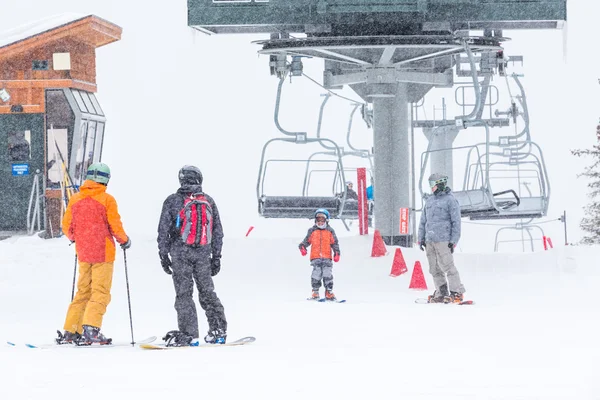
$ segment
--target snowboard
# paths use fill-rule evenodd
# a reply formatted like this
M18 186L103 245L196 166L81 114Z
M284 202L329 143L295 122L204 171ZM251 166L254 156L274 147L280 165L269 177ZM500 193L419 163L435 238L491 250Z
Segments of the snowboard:
M7 345L14 347L19 347L23 346L32 349L38 349L61 348L104 348L121 347L132 346L131 342L114 342L110 344L104 345L87 345L65 344L60 345L56 343L50 344L43 344L21 343L6 341ZM149 337L135 342L135 344L148 344L153 342L158 338L155 336L151 336Z
M184 346L176 347L174 346L168 347L164 344L143 343L139 345L140 348L148 350L165 350L197 348L216 347L227 347L245 345L254 342L257 338L250 336L248 337L244 337L234 341L221 344L214 344L206 343L188 346Z
M457 303L450 302L448 303L429 303L428 299L424 298L417 298L415 301L415 303L420 304L440 304L444 305L445 304L464 305L473 305L475 304L474 301L470 300L465 300L461 302Z

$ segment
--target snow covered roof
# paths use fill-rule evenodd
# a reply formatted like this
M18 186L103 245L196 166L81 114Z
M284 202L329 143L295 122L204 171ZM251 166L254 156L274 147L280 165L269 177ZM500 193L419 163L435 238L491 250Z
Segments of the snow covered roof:
M109 25L118 29L120 37L120 28L115 25L101 19L93 15L89 15L74 13L65 13L52 16L22 25L0 33L0 49L7 47L16 43L21 42L47 32L55 30L59 28L90 17ZM118 40L119 38L114 39Z
M59 27L86 17L86 15L74 13L66 13L52 16L25 24L0 33L0 48L37 35L44 32L52 30Z

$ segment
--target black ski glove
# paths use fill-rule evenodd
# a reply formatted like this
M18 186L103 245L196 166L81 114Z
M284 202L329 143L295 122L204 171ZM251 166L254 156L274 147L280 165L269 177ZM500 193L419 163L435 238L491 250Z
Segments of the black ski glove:
M214 255L211 259L211 276L216 276L220 271L221 264L220 257L214 257Z
M451 253L453 254L455 245L452 243L448 243L448 248L449 248Z
M165 272L166 273L170 275L172 274L171 268L172 263L169 257L168 253L159 253L160 260L161 264L162 267Z
M120 244L120 246L123 250L127 250L128 249L131 247L131 241L129 237L128 238L128 239L126 243Z
M426 244L424 242L420 242L419 244L419 248L421 251L425 251Z

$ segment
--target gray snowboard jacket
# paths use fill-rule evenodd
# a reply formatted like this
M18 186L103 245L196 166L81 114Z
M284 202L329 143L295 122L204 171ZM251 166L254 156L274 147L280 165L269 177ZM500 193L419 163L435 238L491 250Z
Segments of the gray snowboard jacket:
M452 193L449 187L446 190L428 197L421 215L418 233L418 238L420 243L436 242L446 242L455 244L459 241L461 232L461 220L460 205Z

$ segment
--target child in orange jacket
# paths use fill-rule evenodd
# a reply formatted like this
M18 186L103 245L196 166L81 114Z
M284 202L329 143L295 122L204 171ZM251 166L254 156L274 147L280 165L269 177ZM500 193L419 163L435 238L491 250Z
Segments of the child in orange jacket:
M304 256L308 254L307 247L311 246L310 257L310 263L313 268L311 276L312 294L310 299L319 300L320 298L319 291L322 281L325 288L325 299L334 302L336 298L333 292L333 278L332 269L333 269L332 256L333 252L333 262L338 262L340 257L340 252L338 240L336 235L334 229L329 226L329 212L325 209L317 209L315 212L315 225L309 229L305 238L299 245L300 252Z

